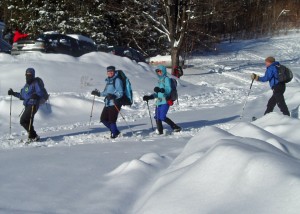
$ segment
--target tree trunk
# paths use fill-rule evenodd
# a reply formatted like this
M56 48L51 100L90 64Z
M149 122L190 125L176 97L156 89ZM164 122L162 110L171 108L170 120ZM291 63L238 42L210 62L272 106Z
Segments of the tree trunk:
M179 51L177 47L172 47L171 51L172 67L173 69L175 66L179 66Z

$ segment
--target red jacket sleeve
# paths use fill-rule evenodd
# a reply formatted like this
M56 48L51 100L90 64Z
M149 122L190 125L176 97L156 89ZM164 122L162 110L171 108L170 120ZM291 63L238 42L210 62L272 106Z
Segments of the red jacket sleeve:
M17 31L16 31L14 35L13 42L16 42L20 40L21 39L28 37L28 34L23 34Z

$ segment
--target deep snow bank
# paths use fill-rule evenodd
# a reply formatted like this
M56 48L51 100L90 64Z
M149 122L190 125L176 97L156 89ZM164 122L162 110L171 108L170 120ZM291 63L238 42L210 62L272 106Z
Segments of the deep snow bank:
M251 124L242 123L232 129L231 133L239 133L240 137L215 127L208 127L202 130L196 137L192 138L181 153L159 179L155 182L146 195L135 206L135 213L157 213L169 214L182 213L202 213L231 213L262 213L266 214L285 213L299 213L300 207L299 201L300 197L300 160L294 157L300 157L300 147ZM278 114L271 114L257 122L263 124L270 121L268 126L278 124ZM286 117L280 124L295 124L299 126L300 122Z

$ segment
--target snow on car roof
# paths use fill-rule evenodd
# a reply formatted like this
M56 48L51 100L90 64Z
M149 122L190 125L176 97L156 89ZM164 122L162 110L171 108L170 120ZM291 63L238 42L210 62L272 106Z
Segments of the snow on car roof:
M94 44L96 43L92 40L92 39L82 35L72 34L67 34L67 36L69 36L75 39L88 42Z
M42 34L59 34L59 32L55 31L47 31Z

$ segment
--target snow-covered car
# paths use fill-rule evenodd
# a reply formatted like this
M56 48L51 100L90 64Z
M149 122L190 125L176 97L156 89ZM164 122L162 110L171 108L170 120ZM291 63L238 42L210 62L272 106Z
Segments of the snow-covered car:
M4 40L2 39L0 39L0 53L6 53L10 54L11 53L11 49L12 49L11 45Z
M166 56L156 55L158 56L148 58L147 57L146 62L150 64L151 65L155 66L159 65L163 65L169 68L173 67L172 66L172 64L171 55L164 55ZM184 59L181 57L179 57L179 66L183 67L184 65Z
M55 32L45 33L41 35L35 40L21 40L13 44L12 51L12 55L17 55L22 53L39 51L46 53L57 53L70 55L76 57L80 56L87 53L92 52L98 50L93 40L87 37L81 35L77 35L73 34L69 35L60 34Z
M128 47L110 46L109 46L106 51L106 52L111 53L118 56L125 57L126 57L137 62L146 62L144 57L143 54L136 50L132 48Z

